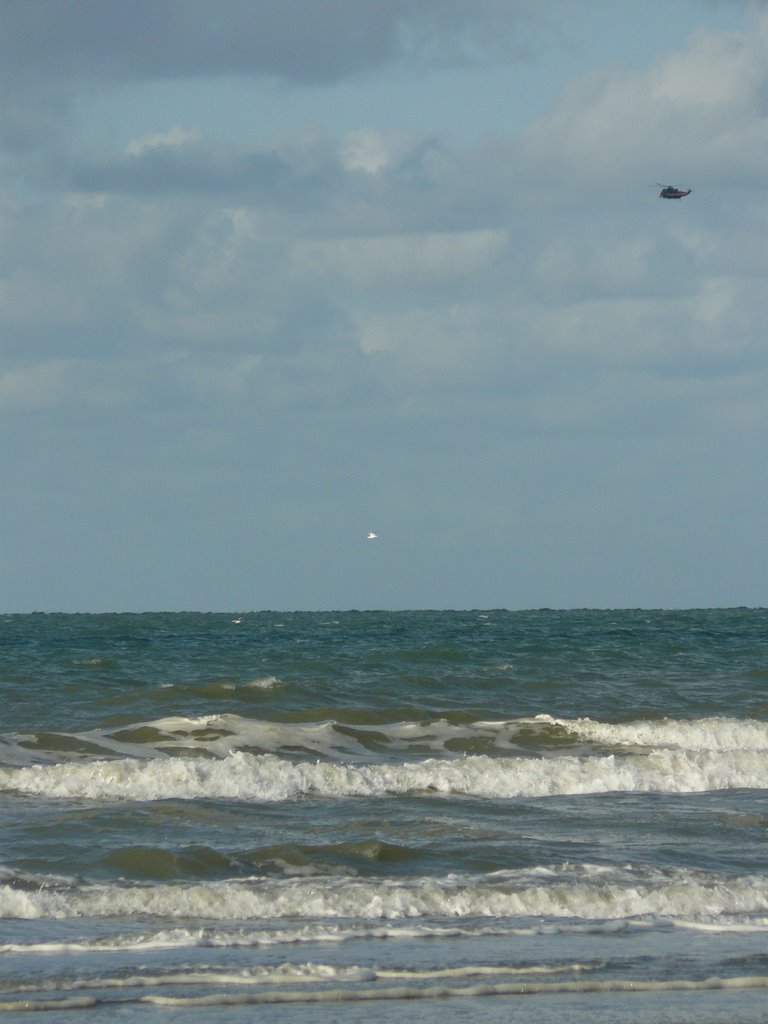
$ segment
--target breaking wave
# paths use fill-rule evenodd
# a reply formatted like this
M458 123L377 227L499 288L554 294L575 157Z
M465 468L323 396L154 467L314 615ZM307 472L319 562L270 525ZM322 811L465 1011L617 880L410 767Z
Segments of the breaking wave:
M277 880L264 877L190 884L64 884L33 890L0 885L0 917L24 919L133 916L178 919L266 922L281 919L352 919L381 920L453 918L578 918L582 920L627 920L642 917L714 921L725 915L741 922L768 928L768 879L757 876L735 878L684 870L656 872L609 869L598 865L566 866L494 872L480 877L454 876L408 880L372 880L333 876Z
M271 754L259 755L238 751L220 759L164 757L142 760L128 758L0 769L0 789L52 799L151 801L173 799L219 799L272 802L314 797L335 798L415 794L440 794L494 799L622 792L690 793L717 790L768 787L768 750L694 750L660 749L641 754L508 758L483 755L451 759L428 759L397 764L347 764L332 762L291 762Z

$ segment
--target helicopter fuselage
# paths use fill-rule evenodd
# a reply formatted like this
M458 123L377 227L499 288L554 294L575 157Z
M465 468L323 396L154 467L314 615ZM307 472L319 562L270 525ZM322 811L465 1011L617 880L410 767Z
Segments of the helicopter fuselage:
M670 186L662 188L658 198L667 199L681 199L691 193L692 189L683 190Z

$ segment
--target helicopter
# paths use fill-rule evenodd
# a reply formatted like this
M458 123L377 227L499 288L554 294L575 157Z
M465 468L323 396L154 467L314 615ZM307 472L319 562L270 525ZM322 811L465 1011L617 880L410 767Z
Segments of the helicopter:
M686 190L674 186L668 185L664 186L657 182L657 185L661 188L661 192L659 194L659 198L666 199L681 199L688 195L693 191L690 188Z

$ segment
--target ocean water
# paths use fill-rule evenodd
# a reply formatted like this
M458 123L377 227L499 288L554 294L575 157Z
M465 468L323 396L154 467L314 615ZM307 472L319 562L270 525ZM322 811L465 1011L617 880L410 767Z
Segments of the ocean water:
M645 1022L754 1022L768 1020L768 610L730 609L695 611L510 611L62 615L9 615L0 622L0 1018L64 1021L276 1021L282 1024L417 1021Z

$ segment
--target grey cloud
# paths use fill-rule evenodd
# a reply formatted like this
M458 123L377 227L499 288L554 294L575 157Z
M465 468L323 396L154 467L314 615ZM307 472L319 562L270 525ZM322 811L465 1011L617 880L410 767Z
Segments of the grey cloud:
M47 81L77 89L141 79L190 78L237 74L266 75L303 83L334 81L408 57L423 61L465 61L511 45L521 15L533 8L527 0L387 0L220 0L214 5L205 0L66 0L3 0L0 57L8 89Z
M164 140L145 145L141 139L134 143L137 151L104 158L30 157L24 163L28 179L44 184L64 182L70 191L118 196L207 196L231 203L244 202L303 217L316 231L363 233L424 229L474 227L479 217L489 224L496 221L505 186L501 181L490 195L485 175L472 167L473 183L462 184L458 152L429 138L405 140L382 168L372 174L347 164L343 141L325 138L300 139L277 148L246 148L223 144L213 139L201 137L178 143ZM456 203L456 188L463 187L462 203Z
M70 103L77 96L137 81L242 75L261 76L299 84L328 83L376 70L402 60L419 63L474 62L519 50L517 39L539 20L543 0L436 0L296 0L176 0L4 0L0 8L0 130L7 146L20 150L30 148L62 128Z
M192 150L163 147L134 156L127 156L101 161L81 162L72 168L69 178L71 187L79 191L137 194L151 194L195 192L214 192L264 194L273 195L289 182L293 174L287 162L276 154L259 152L239 153L231 156L196 147Z
M325 5L291 1L248 3L237 0L223 0L215 5L197 0L134 0L129 4L114 0L72 0L64 4L54 0L11 0L5 4L4 61L8 70L26 77L33 69L48 76L83 83L89 80L106 82L143 78L190 77L238 73L272 74L309 81L343 77L367 63L389 59L397 49L397 26L403 5L353 3L337 0Z
M506 391L528 366L529 375L564 372L579 385L602 365L667 375L678 363L696 364L699 373L720 367L723 352L732 352L735 310L743 322L741 334L751 336L764 308L761 290L737 287L721 254L742 251L741 237L753 219L743 199L724 221L702 201L672 209L615 174L615 156L598 146L572 153L579 134L571 124L598 126L600 138L611 138L625 122L639 147L654 136L655 122L630 116L645 105L655 72L616 74L608 100L601 90L581 110L567 104L517 141L486 140L466 149L439 145L430 140L398 143L374 174L344 162L344 146L331 140L295 143L273 151L223 146L184 128L132 142L129 153L71 168L71 183L94 195L69 197L31 235L29 217L20 210L8 293L19 322L34 330L39 351L93 353L102 338L124 351L133 344L197 353L216 348L228 359L241 352L263 355L257 373L248 362L227 363L220 379L232 382L241 367L248 387L268 369L301 387L301 366L311 351L313 380L327 373L336 361L360 364L356 342L392 391L432 393L472 383L473 388ZM728 74L727 52L721 54L722 82L750 97L751 77ZM713 93L713 107L727 120L734 92ZM697 49L683 68L696 78L708 66ZM690 88L689 119L699 111L698 93ZM758 46L749 43L746 53L760 67ZM109 320L125 326L118 345ZM588 183L569 180L576 165ZM301 360L292 359L291 345L301 347ZM759 118L745 121L748 136Z

